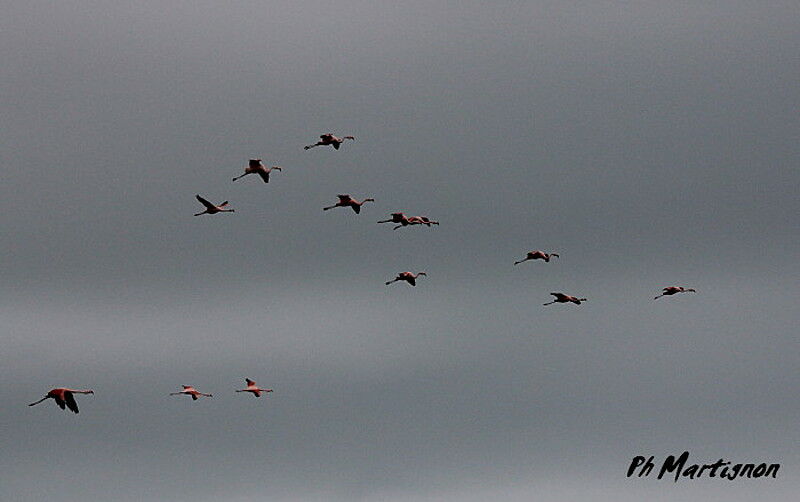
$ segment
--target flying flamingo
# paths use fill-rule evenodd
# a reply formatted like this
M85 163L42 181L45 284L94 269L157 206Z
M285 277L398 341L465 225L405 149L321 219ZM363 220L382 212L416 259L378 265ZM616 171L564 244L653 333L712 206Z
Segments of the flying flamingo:
M84 394L94 394L93 390L80 390L64 388L54 388L47 393L42 399L33 403L29 404L29 406L34 406L50 398L54 399L57 405L64 411L65 406L70 410L76 414L78 414L79 410L73 394L77 393Z
M670 296L678 293L691 292L696 293L696 289L686 288L679 286L672 286L663 288L662 293L654 298L654 301L663 296Z
M208 397L212 397L212 394L205 394L198 391L192 386L182 385L183 390L178 392L170 393L171 396L174 395L186 394L191 396L193 400L197 400L201 396Z
M421 224L425 225L429 227L432 225L439 225L439 221L434 221L425 216L413 216L408 218L409 224L413 225L417 224Z
M205 199L198 194L196 197L197 200L206 207L206 210L200 213L193 214L197 216L204 214L215 214L221 212L234 212L234 209L224 209L228 205L228 201L225 201L219 205L215 205Z
M419 272L416 274L409 272L403 272L398 274L396 278L391 281L387 282L384 284L389 285L397 281L404 281L408 282L412 286L416 286L416 278L420 276L427 276L426 272Z
M357 215L360 213L361 207L364 203L368 202L372 202L376 201L372 198L367 198L360 202L354 199L348 194L341 194L337 196L340 200L332 206L324 207L323 210L327 210L332 209L338 207L351 207Z
M402 226L406 226L411 224L410 218L406 217L401 211L396 213L391 213L391 217L390 219L378 221L379 224L384 223L398 223L399 225L393 228L396 229Z
M585 298L579 298L561 293L553 292L549 294L554 295L555 299L548 303L542 305L550 305L554 303L566 303L571 302L579 305L583 302L588 300Z
M232 179L234 182L243 177L250 174L258 174L265 183L269 183L270 176L270 172L274 170L282 171L282 168L278 166L274 166L267 168L262 164L262 159L249 159L249 165L245 169L244 174L241 175Z
M545 253L539 250L531 251L527 253L526 257L522 260L515 262L514 265L517 265L526 261L531 260L541 259L545 261L545 262L549 262L551 257L561 257L555 253Z
M326 133L321 135L320 136L321 140L314 144L305 146L304 149L307 150L314 147L319 146L325 146L330 145L334 147L334 149L338 150L341 144L347 139L351 140L355 140L355 136L345 136L341 138L335 136L331 133Z
M236 392L248 392L252 393L256 397L260 397L261 393L262 392L266 393L273 392L273 389L268 389L260 388L257 386L255 381L246 378L247 388L240 390L236 390Z

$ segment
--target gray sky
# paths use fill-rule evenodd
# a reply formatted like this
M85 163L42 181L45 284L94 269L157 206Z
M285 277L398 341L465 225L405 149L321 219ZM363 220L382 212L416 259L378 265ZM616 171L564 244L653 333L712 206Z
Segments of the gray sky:
M800 256L798 138L800 12L795 2L506 2L494 7L470 2L185 2L89 3L6 2L0 19L2 210L0 398L0 496L3 500L370 501L475 500L788 500L800 490L797 387ZM778 480L672 482L624 478L632 456L678 454L689 448L693 461L781 462ZM63 413L52 404L25 407L53 386L95 388L95 396L79 396L80 416ZM397 230L374 223L396 210L441 220L440 227ZM285 167L267 186L254 176L231 184L252 156ZM320 211L340 193L377 199L357 216L349 210ZM237 213L194 218L196 192L214 201L230 200ZM340 148L301 149L325 131L358 137ZM234 392L246 376L276 391L259 401ZM383 284L401 270L427 270L417 287ZM587 304L543 306L552 290L587 296ZM561 259L511 266L530 249L556 250ZM216 397L196 402L166 395L188 383ZM661 286L694 286L700 293L651 301Z

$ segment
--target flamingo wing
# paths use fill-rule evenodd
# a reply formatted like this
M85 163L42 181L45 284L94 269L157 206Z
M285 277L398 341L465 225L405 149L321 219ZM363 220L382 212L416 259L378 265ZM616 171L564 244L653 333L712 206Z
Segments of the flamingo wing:
M210 209L215 209L216 207L210 202L202 197L198 194L197 196L196 194L196 199L203 205L207 208Z
M261 164L261 160L259 159L250 159L249 162L249 167L252 168L256 168L260 166Z
M71 392L65 392L64 397L65 402L67 407L76 414L79 413L78 407L73 395Z
M268 171L259 169L258 172L259 175L265 183L269 183L269 177L270 179L269 173Z

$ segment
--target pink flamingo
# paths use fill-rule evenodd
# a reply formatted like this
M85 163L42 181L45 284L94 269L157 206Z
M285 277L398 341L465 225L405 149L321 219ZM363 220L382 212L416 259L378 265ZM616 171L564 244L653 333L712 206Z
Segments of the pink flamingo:
M434 221L425 216L413 216L408 218L410 225L422 224L429 227L432 225L439 225L439 221Z
M234 209L224 209L228 205L228 201L225 201L219 205L215 205L205 199L198 194L196 197L197 200L206 207L206 210L200 213L193 214L197 216L204 214L214 214L222 212L234 212Z
M334 147L334 149L338 150L341 144L346 140L355 140L355 136L345 136L341 138L335 136L331 133L327 133L320 135L321 140L314 144L305 146L304 149L307 150L314 147L319 146L325 146L330 145Z
M258 174L265 183L269 183L270 173L274 170L282 171L281 166L274 166L267 168L262 164L262 159L249 159L249 165L245 169L244 174L241 175L232 179L234 182L243 177L250 174Z
M379 224L384 223L398 223L399 225L393 228L396 229L402 226L406 226L411 224L410 218L406 217L403 212L397 212L395 213L391 213L391 217L390 219L378 221Z
M663 288L662 293L654 298L654 301L663 296L670 296L678 293L691 292L696 293L696 290L691 288L685 288L681 286L671 286Z
M531 260L541 259L545 261L545 262L549 262L551 257L555 257L559 258L560 256L555 253L545 253L539 250L531 251L527 253L526 257L522 260L515 262L514 265L517 265L526 261Z
M542 305L550 305L554 303L564 303L571 302L579 305L583 302L588 300L585 298L579 298L561 293L555 292L549 293L555 297L555 299L548 303Z
M329 210L338 207L351 207L356 214L360 214L361 207L364 203L368 202L372 202L376 201L372 198L367 198L360 202L353 198L348 194L341 194L337 196L339 201L332 206L324 207L323 210Z
M48 399L53 399L60 408L64 410L66 406L70 410L76 414L80 413L78 407L73 395L77 393L84 394L94 394L93 390L81 390L65 388L54 388L47 393L42 399L33 403L29 404L29 406L34 406Z
M398 274L396 278L384 284L389 285L397 281L404 281L408 282L411 286L415 286L417 277L422 276L427 276L426 272L419 272L416 274L409 272L403 272Z
M198 391L192 386L182 385L183 390L178 392L170 393L171 396L176 395L185 394L191 396L193 400L197 400L200 396L209 397L213 397L212 394L208 394L202 393Z
M261 397L261 392L268 393L273 392L273 389L269 389L259 388L256 384L256 382L246 377L247 388L240 390L236 390L236 392L248 392L252 393L256 397Z

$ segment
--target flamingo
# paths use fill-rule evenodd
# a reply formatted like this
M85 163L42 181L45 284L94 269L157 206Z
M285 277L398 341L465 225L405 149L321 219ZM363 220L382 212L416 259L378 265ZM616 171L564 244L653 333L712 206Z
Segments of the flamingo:
M413 216L408 218L409 220L409 224L413 225L417 224L421 224L425 225L429 227L432 225L439 225L439 221L434 221L425 216Z
M545 261L545 262L549 262L551 257L555 257L559 258L560 256L555 253L545 253L539 250L531 251L527 253L526 257L522 260L515 262L514 265L517 265L526 261L531 260L541 259Z
M379 224L384 223L398 223L401 224L393 228L396 229L411 224L410 219L403 214L405 213L399 212L391 213L391 217L390 219L378 221Z
M29 404L29 406L34 406L50 398L54 399L57 405L64 411L65 406L70 410L76 414L80 413L78 407L73 395L77 393L84 394L94 394L93 390L81 390L65 388L54 388L47 393L42 399L33 403Z
M170 393L171 396L174 395L186 394L191 396L193 400L197 400L200 396L209 397L213 397L212 394L208 394L202 393L198 391L192 386L182 385L183 390L178 392Z
M332 206L324 207L323 210L327 210L332 209L338 207L351 207L356 214L360 214L361 207L364 203L368 202L372 202L376 201L372 198L367 198L360 202L353 198L348 194L341 194L337 196L340 200Z
M691 288L687 288L680 286L671 286L663 288L662 293L654 298L654 301L663 296L670 296L678 293L691 292L696 293L696 290Z
M554 303L564 303L571 302L579 305L583 302L588 300L585 298L579 298L561 293L555 292L549 293L555 297L555 299L548 303L542 305L550 305Z
M269 183L270 176L270 172L274 170L282 171L281 166L273 166L269 168L264 167L261 159L250 159L249 164L245 169L244 174L241 175L232 179L234 182L243 177L250 174L258 174L265 183Z
M307 150L314 147L319 146L325 146L330 145L334 147L334 149L338 150L341 144L346 140L355 140L355 136L345 136L342 138L335 136L331 133L327 133L320 135L321 140L314 144L305 146L304 149Z
M200 213L193 214L197 216L204 214L215 214L221 212L234 212L234 209L224 209L224 207L228 205L228 201L225 201L218 205L215 205L205 199L198 194L196 197L197 200L206 207L206 210Z
M260 397L261 393L262 392L266 393L273 392L273 389L269 389L259 388L256 384L256 382L246 377L247 388L240 390L236 390L236 392L248 392L252 393L256 397Z
M409 272L403 272L398 274L396 278L391 281L387 282L384 284L389 285L397 281L404 281L408 282L412 286L416 286L416 278L420 276L427 276L426 272L419 272L416 274Z

